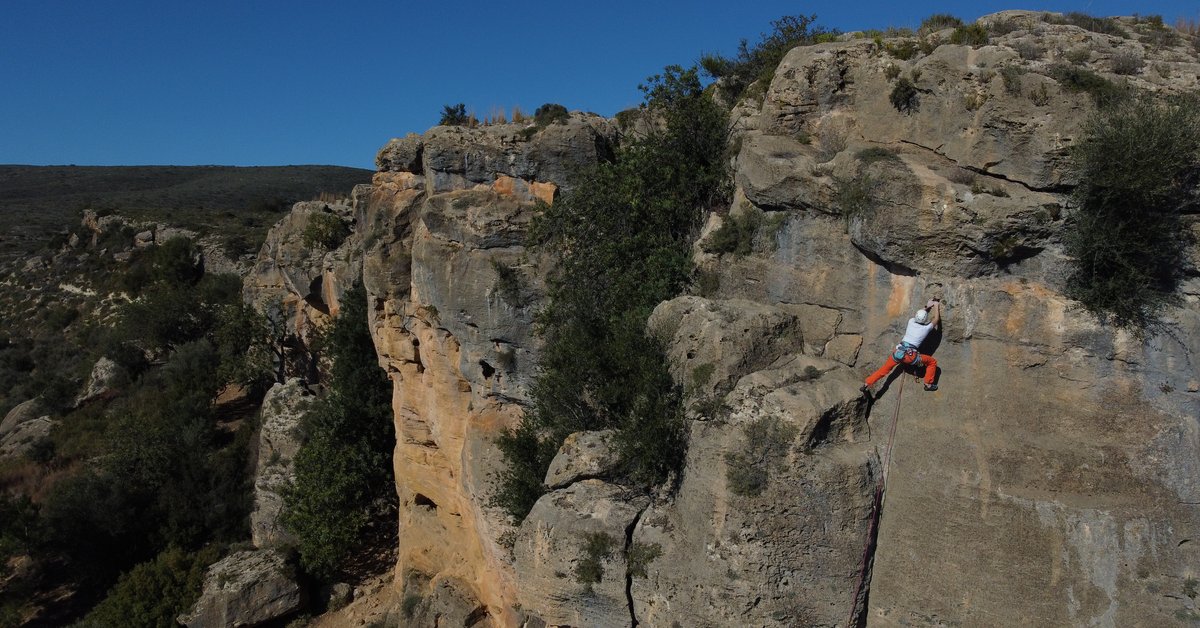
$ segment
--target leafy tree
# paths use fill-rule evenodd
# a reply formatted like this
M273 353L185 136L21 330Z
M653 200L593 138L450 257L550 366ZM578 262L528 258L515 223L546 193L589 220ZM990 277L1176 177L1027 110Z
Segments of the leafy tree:
M1160 312L1176 300L1175 290L1185 264L1187 236L1179 215L1182 209L1195 207L1197 184L1200 180L1200 111L1195 98L1164 99L1145 94L1099 110L1085 124L1082 137L1073 154L1074 170L1080 182L1074 194L1079 206L1066 240L1066 251L1073 259L1066 292L1095 314L1118 326L1144 330L1153 326Z
M519 426L498 440L507 460L497 500L513 517L522 518L544 490L540 482L551 459L565 436L574 431L619 427L618 446L624 478L636 483L658 483L681 463L685 444L680 393L668 374L661 347L645 333L646 320L656 304L681 292L690 277L689 247L705 210L727 197L727 114L704 93L696 70L670 66L643 86L647 113L662 124L619 150L614 161L580 171L568 192L535 220L530 241L557 258L557 271L549 280L549 305L538 315L539 330L545 341L540 368L532 390L533 405Z
M302 240L305 246L309 248L316 246L329 250L339 247L350 233L350 229L335 213L317 212L309 215L306 225L302 233Z
M534 115L534 120L537 127L544 127L556 123L563 123L569 119L569 112L564 105L553 103L546 103L536 109Z
M342 560L364 544L363 530L373 517L395 503L391 457L395 439L391 408L391 385L377 362L374 345L367 326L366 292L360 283L345 294L343 308L322 343L332 362L329 391L304 417L303 428L308 438L295 458L296 479L293 487L287 493L284 523L297 537L301 563L311 574L324 578L333 577Z
M82 628L117 626L156 628L160 626L175 626L175 617L189 609L200 595L207 566L218 560L219 554L214 546L190 554L177 548L169 548L150 561L138 565L122 576L116 585L102 602L92 610L78 626Z
M736 100L753 83L760 81L765 84L770 82L776 69L788 51L797 46L808 45L828 40L837 35L837 31L814 25L816 15L792 15L771 22L772 32L761 34L759 43L751 45L747 39L741 39L736 56L730 58L715 54L706 54L701 57L700 63L706 73L715 79L722 79L723 89Z
M470 120L464 103L460 103L453 105L445 105L438 124L452 126L464 126L468 124Z

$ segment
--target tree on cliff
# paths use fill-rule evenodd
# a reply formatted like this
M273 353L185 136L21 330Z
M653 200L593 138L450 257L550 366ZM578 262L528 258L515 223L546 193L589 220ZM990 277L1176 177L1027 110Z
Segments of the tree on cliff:
M284 523L296 537L302 565L314 576L330 578L365 541L363 531L381 512L391 512L395 506L394 478L391 457L395 439L391 408L391 385L379 365L367 324L366 293L360 282L345 294L343 308L322 342L332 361L329 391L303 419L307 440L295 458L296 481L286 496Z
M548 306L538 315L539 330L546 342L532 394L533 406L518 427L498 441L508 461L497 500L514 518L523 518L543 491L542 478L563 438L574 431L618 428L617 447L625 480L640 484L659 483L682 464L685 442L681 394L672 381L660 346L645 333L646 321L655 305L680 293L690 279L690 247L704 210L724 200L728 193L727 151L728 115L705 94L696 70L671 65L641 88L647 97L643 108L660 123L651 132L622 146L614 160L579 172L568 192L535 221L530 239L558 260L557 269L550 279Z
M1153 327L1163 309L1177 300L1175 289L1185 266L1188 235L1181 221L1181 210L1197 206L1196 193L1200 177L1200 105L1195 97L1167 99L1145 94L1101 108L1084 126L1082 138L1073 154L1076 173L1080 182L1074 194L1080 206L1072 220L1074 228L1066 237L1066 252L1074 259L1067 282L1067 294L1081 302L1087 309L1117 326L1143 330Z

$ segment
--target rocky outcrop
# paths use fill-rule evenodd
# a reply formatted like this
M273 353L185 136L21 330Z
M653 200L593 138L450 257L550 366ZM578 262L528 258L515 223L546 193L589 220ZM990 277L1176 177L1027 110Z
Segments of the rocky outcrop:
M1063 237L1073 210L1068 154L1094 104L1060 77L1069 50L1087 49L1087 67L1109 78L1168 93L1194 89L1200 65L1188 48L1148 45L1141 26L1127 22L1130 39L1051 23L1028 11L983 17L1007 26L985 46L941 45L902 61L869 39L849 37L788 52L762 99L737 106L733 206L710 216L695 249L697 289L658 306L647 329L667 346L672 376L688 396L689 450L685 470L662 490L631 494L611 477L614 461L603 433L572 434L547 473L548 492L517 527L489 504L501 459L493 439L525 411L539 351L531 326L546 267L522 242L538 201L552 202L571 166L606 157L614 139L609 122L575 113L567 124L447 128L394 140L380 151L370 196L360 195L354 222L378 356L393 380L401 531L396 583L416 625L846 625L1162 625L1194 616L1194 539L1200 534L1196 359L1200 352L1200 281L1193 267L1163 334L1138 337L1103 327L1062 295ZM867 403L857 388L895 343L910 312L935 295L946 305L945 325L925 345L942 366L938 392L926 392L897 370ZM300 305L321 262L285 252L283 228L263 252L275 261L261 284L295 304L292 325L318 317ZM758 217L750 255L709 253L703 243L724 221ZM1111 62L1120 51L1136 51L1156 70L1117 77ZM914 101L898 110L889 97L899 77L915 84ZM871 536L875 489L886 476L888 492L875 537Z
M292 569L280 552L273 550L254 550L234 553L210 566L206 575L201 596L189 613L178 617L179 622L191 628L206 628L254 626L287 617L302 608L301 590L292 574Z
M287 382L274 384L263 399L254 485L254 507L250 516L252 542L258 548L281 547L295 541L280 522L284 504L284 494L295 478L294 460L302 444L302 418L315 398L304 386L301 378L290 378Z
M228 250L220 237L210 236L202 238L194 231L160 223L134 222L123 216L111 213L101 216L95 209L84 209L81 226L85 233L91 233L87 243L91 247L100 246L101 242L118 243L109 252L117 262L128 262L133 258L134 250L162 244L173 238L183 237L195 241L201 252L201 260L207 273L222 273L233 274L243 277L250 271L253 255L238 255ZM77 234L72 233L68 243L71 248L76 248L83 244Z
M438 126L423 135L410 134L404 138L393 139L379 151L375 162L380 173L409 173L421 176L427 193L434 194L458 190L491 188L505 196L514 196L524 201L538 199L550 204L556 191L566 185L572 169L612 156L616 127L612 121L594 114L582 114L577 112L568 119L547 125L523 124L506 124L471 128L460 126Z
M566 183L566 171L575 164L593 163L607 154L612 131L601 118L575 113L565 124L496 126L473 129L438 127L425 134L391 141L380 153L371 199L362 218L364 253L363 279L369 295L372 332L381 361L393 381L397 442L395 466L400 502L401 541L396 577L406 596L438 601L440 617L462 616L506 626L518 622L515 575L500 537L516 533L508 519L489 503L501 457L493 442L500 431L516 423L526 401L538 349L532 334L533 305L543 290L536 259L524 249L525 232L539 202L553 202L554 192Z
M79 406L90 401L115 395L121 387L129 384L129 373L122 367L114 361L102 355L95 363L84 388L79 394L74 405Z
M1199 348L1194 277L1182 289L1188 306L1170 314L1167 333L1142 339L1101 326L1061 295L1061 237L1071 209L1066 155L1092 105L1087 94L1071 92L1051 75L1060 50L1088 46L1096 60L1089 67L1116 81L1103 61L1117 49L1136 48L1151 62L1192 69L1196 58L1177 62L1178 51L1155 51L1135 41L1037 21L978 48L947 45L907 62L876 53L870 41L849 41L795 49L783 60L760 108L746 113L737 173L739 211L766 212L781 218L775 232L760 232L752 256L699 259L716 277L715 296L784 307L802 301L842 314L845 333L861 335L864 353L855 364L860 377L874 368L902 331L900 323L929 296L942 296L947 309L944 331L927 342L942 368L939 392L926 394L913 385L901 396L904 375L894 376L872 409L871 425L897 412L899 423L870 586L867 625L1166 625L1191 608L1175 593L1190 576L1191 540L1200 522L1195 493L1196 423L1200 399L1185 390ZM903 113L889 103L889 64L916 83L921 106ZM1147 71L1128 79L1147 89L1186 90L1195 72L1177 82L1160 80ZM868 182L868 206L845 206L844 184ZM1017 50L1033 39L1045 51L1042 59L1024 60ZM1001 73L1007 67L1018 67L1019 91L1007 90ZM1039 105L1028 94L1045 89L1053 98Z
M47 438L54 423L40 397L35 397L12 408L0 422L0 460L12 459L23 455L39 442Z
M293 336L306 344L314 331L327 323L338 311L340 298L361 276L362 248L355 218L356 199L347 204L310 201L295 204L290 213L270 230L251 271L244 281L243 299L280 327L283 334ZM341 221L347 234L333 249L328 248L329 241L317 236L322 216Z

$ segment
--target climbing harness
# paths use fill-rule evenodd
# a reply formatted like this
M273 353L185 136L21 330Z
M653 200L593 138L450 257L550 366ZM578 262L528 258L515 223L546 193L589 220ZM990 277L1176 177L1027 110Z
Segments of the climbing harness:
M918 347L907 342L902 341L900 344L896 345L892 356L895 361L904 364L910 364L917 367L921 366L920 355L918 351Z
M858 580L852 600L852 604L847 624L847 628L854 628L855 612L858 608L860 594L865 583L870 550L876 539L885 492L885 485L890 465L891 454L901 405L905 378L901 377L896 404L889 431L889 436L881 467L881 471L875 492L870 520L870 525L861 561L861 568Z

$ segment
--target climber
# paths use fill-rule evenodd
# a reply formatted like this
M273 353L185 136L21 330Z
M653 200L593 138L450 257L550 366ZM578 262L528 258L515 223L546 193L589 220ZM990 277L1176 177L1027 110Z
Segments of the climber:
M940 325L940 299L930 299L925 308L917 311L913 317L909 319L904 337L887 359L884 365L868 377L861 389L862 393L867 396L871 395L873 385L880 379L886 376L899 364L911 365L917 368L925 367L924 386L925 391L936 391L938 386L934 382L937 370L937 362L932 356L918 353L918 348L932 330Z

